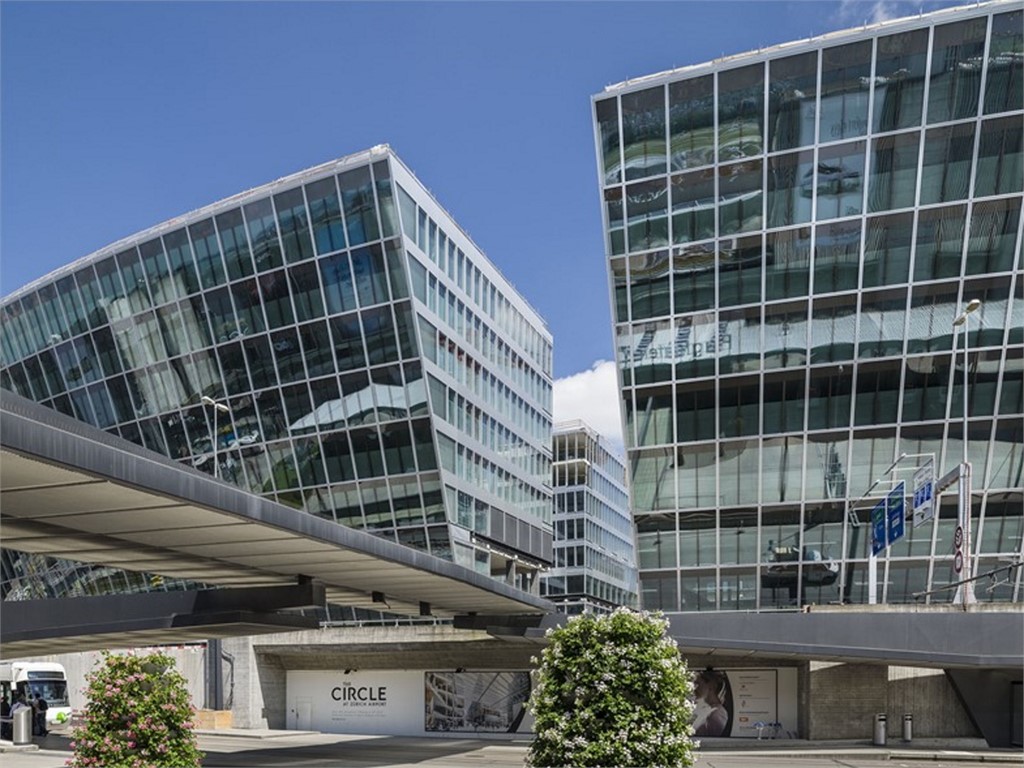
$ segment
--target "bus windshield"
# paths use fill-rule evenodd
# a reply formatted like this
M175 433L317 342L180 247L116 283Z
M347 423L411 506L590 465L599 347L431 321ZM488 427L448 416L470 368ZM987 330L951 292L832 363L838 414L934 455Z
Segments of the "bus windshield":
M69 707L69 701L66 680L31 680L25 684L32 699L36 699L40 694L46 700L49 707Z

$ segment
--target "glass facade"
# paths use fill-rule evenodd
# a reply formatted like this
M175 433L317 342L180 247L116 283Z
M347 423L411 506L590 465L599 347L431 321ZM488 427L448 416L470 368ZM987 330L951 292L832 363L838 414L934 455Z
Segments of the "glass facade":
M609 613L617 606L638 607L638 582L633 532L629 513L625 466L621 458L611 451L604 439L581 421L556 423L553 436L554 540L554 566L541 580L541 594L556 603L561 613Z
M880 492L861 498L904 452L892 477L910 482L914 468L933 456L938 476L959 465L965 439L973 470L973 552L979 575L1021 558L1024 502L1024 261L1022 241L1024 16L1019 3L999 2L893 22L622 83L594 97L595 136L643 607L675 611L781 608L812 603L868 603L869 514ZM878 556L879 602L949 602L957 511L954 487L942 496L935 516ZM980 601L1022 601L1021 569L1002 570L975 587ZM975 298L982 304L965 326L970 353L965 371L962 333L954 333L953 319ZM966 435L963 411L965 380L968 394Z
M417 548L537 591L537 569L551 560L550 461L552 338L543 321L386 146L305 171L165 223L89 256L3 299L0 380L3 387L283 504Z

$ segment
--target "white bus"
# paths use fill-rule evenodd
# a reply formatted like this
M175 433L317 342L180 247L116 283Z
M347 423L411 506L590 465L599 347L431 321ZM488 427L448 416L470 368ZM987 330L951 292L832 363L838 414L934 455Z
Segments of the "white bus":
M13 705L13 696L19 693L25 695L27 704L30 697L33 701L40 695L45 699L48 705L46 717L48 727L67 723L71 717L71 712L66 675L63 666L59 663L24 661L0 662L0 689L9 703Z

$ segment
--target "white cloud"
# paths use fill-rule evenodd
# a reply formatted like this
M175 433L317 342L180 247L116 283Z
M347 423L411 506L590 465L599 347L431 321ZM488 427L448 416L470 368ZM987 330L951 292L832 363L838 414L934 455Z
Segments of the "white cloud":
M616 450L623 452L623 443L616 364L610 361L598 360L588 370L554 381L553 401L554 421L559 422L579 419L606 438Z
M838 20L845 25L852 25L877 23L913 14L918 9L911 4L894 2L893 0L841 0L838 11Z

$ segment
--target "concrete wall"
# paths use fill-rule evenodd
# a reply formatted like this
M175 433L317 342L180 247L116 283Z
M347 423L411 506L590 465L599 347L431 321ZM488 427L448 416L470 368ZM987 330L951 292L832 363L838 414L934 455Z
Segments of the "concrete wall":
M871 739L875 713L887 712L887 666L881 665L811 662L805 679L807 687L805 719L808 731L802 736L812 740L849 739Z
M820 662L810 662L806 677L807 693L802 699L805 707L806 738L814 740L845 739L870 740L873 736L875 714L887 714L887 736L890 741L898 741L902 735L903 714L913 714L913 738L963 738L980 736L943 670L879 665Z
M979 735L944 670L906 667L888 667L888 694L886 711L889 716L888 736L899 740L902 730L902 719L904 714L913 714L913 734L915 738L942 737L954 738L965 737L975 737Z
M145 648L133 649L136 654L159 651L174 659L176 670L184 676L194 705L201 709L205 703L205 645L185 645L175 647ZM67 675L70 704L74 710L81 710L87 705L87 675L102 661L102 651L32 657L33 661L44 661L60 663L64 666ZM122 650L111 653L127 653Z

